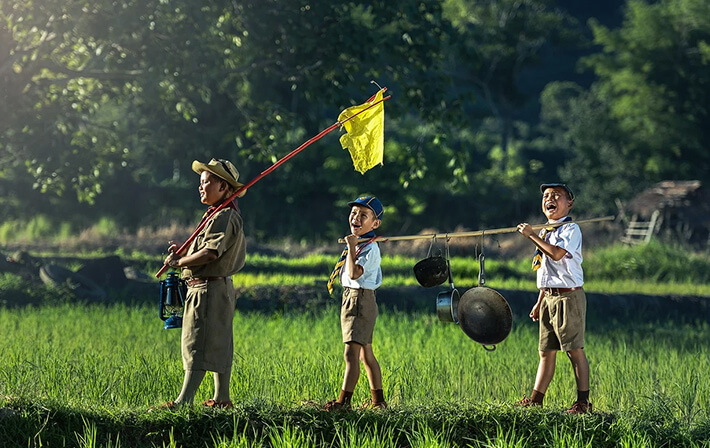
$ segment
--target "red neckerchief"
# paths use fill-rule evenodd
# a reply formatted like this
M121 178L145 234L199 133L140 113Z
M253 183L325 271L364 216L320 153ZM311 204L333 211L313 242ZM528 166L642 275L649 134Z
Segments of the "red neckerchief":
M200 222L200 224L210 216L212 215L212 213L223 203L219 203L209 207L205 213L204 213L202 218ZM235 198L227 204L225 208L231 208L237 211L238 212L240 212L238 205L238 200Z
M357 258L365 247L375 241L382 238L381 236L374 236L364 243L361 243L357 249L355 256Z

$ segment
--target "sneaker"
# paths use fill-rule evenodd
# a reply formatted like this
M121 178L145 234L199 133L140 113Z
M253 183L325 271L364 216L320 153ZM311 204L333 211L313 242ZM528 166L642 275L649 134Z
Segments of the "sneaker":
M534 401L530 398L524 396L522 399L515 403L517 405L515 406L526 407L542 407L542 403Z
M335 400L332 400L327 402L323 408L327 411L350 411L351 407L350 403L342 403Z
M386 401L376 402L371 399L367 399L359 408L360 410L373 409L387 409L388 405Z
M210 399L203 402L202 405L206 407L217 409L229 409L233 408L233 404L231 400L223 401L215 401L214 399Z
M592 412L592 407L593 409L592 403L585 401L578 401L573 404L571 408L565 411L565 413L570 414L586 414Z

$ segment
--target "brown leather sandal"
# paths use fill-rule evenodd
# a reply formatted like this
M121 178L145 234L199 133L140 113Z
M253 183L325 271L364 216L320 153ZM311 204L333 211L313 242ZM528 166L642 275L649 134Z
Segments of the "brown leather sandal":
M367 399L360 407L359 409L361 410L365 410L370 409L370 410L379 409L387 409L388 405L386 401L382 401L378 402L371 399Z
M525 396L522 399L515 403L516 406L525 407L541 407L542 403L535 401Z
M343 403L334 400L327 402L323 408L327 411L349 411L351 410L351 406L349 402Z
M180 403L176 403L175 401L169 401L160 405L151 407L148 410L148 412L152 412L160 410L176 410L179 406L180 408Z
M565 411L565 413L570 414L587 414L592 412L593 408L592 403L585 401L578 401L573 404L571 408Z
M229 409L233 408L233 404L231 400L223 401L217 401L213 399L210 399L203 402L202 405L206 407L217 409Z

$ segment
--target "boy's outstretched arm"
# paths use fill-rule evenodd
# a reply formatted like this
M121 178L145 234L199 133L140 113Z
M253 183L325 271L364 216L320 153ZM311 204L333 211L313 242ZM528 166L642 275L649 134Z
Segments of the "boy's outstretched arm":
M529 239L546 255L555 261L559 261L561 259L567 254L566 250L558 246L556 246L546 242L535 233L531 225L527 223L522 223L517 226L518 232L522 234L525 238Z

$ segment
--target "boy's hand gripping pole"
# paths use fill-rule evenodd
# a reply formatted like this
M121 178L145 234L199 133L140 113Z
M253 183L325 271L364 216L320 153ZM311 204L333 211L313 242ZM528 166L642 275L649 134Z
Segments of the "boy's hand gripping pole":
M273 171L286 161L293 157L304 149L336 128L360 114L382 102L391 98L391 94L379 100L344 120L338 121L333 124L305 142L258 175L258 176L240 188L219 206L195 229L191 235L180 247L175 253L179 255L183 254L194 240L199 233L210 219L214 215L224 208L241 193L249 188L261 179ZM154 275L158 278L168 269L168 265L163 265L161 269ZM373 101L376 95L373 95L367 102ZM386 87L381 90L387 90Z

